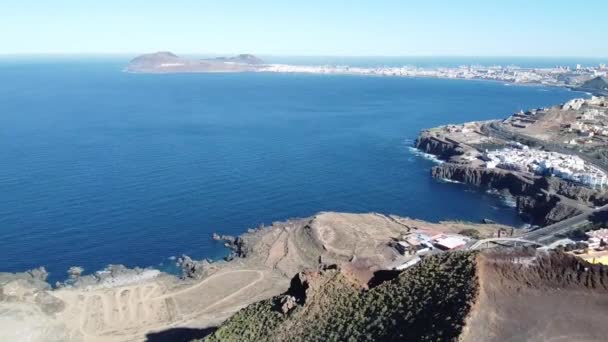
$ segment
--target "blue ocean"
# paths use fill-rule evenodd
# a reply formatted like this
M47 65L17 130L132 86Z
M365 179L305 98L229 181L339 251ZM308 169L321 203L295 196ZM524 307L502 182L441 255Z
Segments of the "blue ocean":
M506 199L457 184L435 181L428 176L433 163L409 148L421 129L438 125L504 117L521 109L553 105L582 95L565 89L508 85L497 82L381 77L250 73L238 74L189 74L153 75L123 73L128 57L3 57L0 64L0 271L21 271L43 265L51 272L51 281L63 279L69 266L81 265L90 273L111 264L170 268L170 257L187 254L195 258L220 258L228 252L210 237L213 232L237 235L253 227L295 217L306 217L321 211L376 212L414 217L430 221L449 220L478 221L483 218L518 226L523 224ZM560 63L551 60L533 62L550 66Z

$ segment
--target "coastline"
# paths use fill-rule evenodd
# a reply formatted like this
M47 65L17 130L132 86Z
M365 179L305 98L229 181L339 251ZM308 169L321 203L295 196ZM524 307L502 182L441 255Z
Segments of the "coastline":
M445 180L470 185L497 193L505 193L515 199L515 207L526 223L538 226L550 225L577 216L606 205L606 196L603 190L579 184L574 184L560 178L535 174L516 169L488 167L484 160L487 151L508 148L518 143L489 133L495 125L504 125L504 120L492 120L481 122L470 122L462 124L442 126L422 131L414 143L413 147L442 161L431 169L431 177L440 180ZM549 148L556 143L538 141L541 150ZM551 112L562 111L563 105L537 111ZM531 119L525 119L531 122L536 122ZM588 164L590 159L584 159Z
M40 269L24 272L17 275L0 274L0 299L7 299L14 310L31 309L43 312L27 323L36 327L52 325L67 340L93 337L120 341L133 338L139 338L150 332L177 327L213 327L245 305L285 291L293 274L304 268L316 268L348 262L360 258L365 260L366 267L381 268L402 261L384 247L406 230L440 233L458 233L466 227L482 230L493 226L486 224L459 223L458 229L445 229L454 223L432 223L387 215L371 214L321 213L310 218L288 220L260 230L252 230L237 237L218 237L226 241L232 252L227 260L211 262L207 260L196 261L184 255L177 261L183 273L181 278L151 268L129 269L119 265L110 266L94 275L76 275L54 290L44 282L44 270ZM546 204L527 191L538 190L537 179L529 180L514 179L502 174L492 175L451 163L459 144L439 145L431 139L425 156L434 156L442 163L434 168L433 177L494 189L495 184L506 183L498 187L517 194L516 206L533 211ZM552 217L558 221L579 212L567 212L569 207L559 207ZM122 314L117 318L105 319L105 310L116 310ZM495 227L488 236L500 235L500 227ZM414 143L420 148L425 138ZM136 316L141 313L145 320L140 322ZM476 81L489 81L485 79L468 79ZM563 185L550 183L560 189ZM139 307L149 307L147 312Z
M409 146L413 154L440 164L444 164L448 161L437 154L433 152L425 152L417 146L418 140L417 138L413 146ZM413 79L420 78L457 80L484 81L488 81L493 83L498 82L504 83L503 81L497 80L470 78L449 78L430 76L419 76L395 75L392 77L403 77ZM448 182L462 184L471 184L466 180L458 180L451 176L439 177L433 177ZM137 273L148 270L159 270L159 266L137 266L132 269L124 268L127 270L133 270ZM103 277L96 276L96 274L113 273L106 268L93 271L87 275L93 279L103 279ZM560 87L553 85L529 83L509 83L518 86L549 87ZM359 74L353 73L351 74L334 74L337 75L369 76L384 77L391 77L391 75L367 74ZM179 267L176 263L178 273L162 271L162 274L173 276L179 276ZM68 274L61 282L64 283L71 281ZM173 257L169 257L166 263L174 263ZM124 72L137 73L147 73L145 72L128 71L125 68ZM211 262L223 262L222 258ZM217 71L217 73L223 73L227 71ZM333 75L331 74L323 74L319 73L319 75ZM252 71L255 72L267 72L265 71ZM108 265L110 268L116 265ZM491 120L487 122L492 122L496 120ZM90 280L94 282L99 280ZM206 259L209 263L211 260ZM122 267L121 264L116 266Z
M392 244L404 233L451 234L473 229L482 237L494 237L501 231L513 231L510 227L489 223L442 222L434 223L378 213L358 214L323 212L312 217L275 223L271 226L249 231L237 237L215 237L227 241L232 252L229 260L210 262L206 260L196 261L184 255L178 260L183 270L182 278L149 269L128 269L123 266L113 266L101 277L75 275L70 281L55 289L44 281L44 269L15 274L0 274L0 305L14 314L2 316L0 320L0 338L17 338L3 335L9 331L2 326L20 327L27 330L33 340L41 336L46 340L51 336L62 341L127 341L144 339L147 335L182 327L201 329L217 326L235 312L248 304L283 293L288 287L293 276L304 269L321 269L335 265L345 265L355 261L373 271L399 266L407 259L396 251ZM103 312L118 312L109 316Z

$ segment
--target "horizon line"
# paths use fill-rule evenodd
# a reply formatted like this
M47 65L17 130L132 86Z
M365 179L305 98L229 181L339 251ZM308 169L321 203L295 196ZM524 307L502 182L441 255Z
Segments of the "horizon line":
M17 57L68 56L137 56L161 52L172 52L179 56L230 56L242 54L250 54L258 56L277 57L318 57L363 58L410 58L414 57L423 58L548 58L563 59L567 58L596 59L608 59L608 56L559 55L561 56L549 55L490 55L442 54L376 54L364 55L332 54L287 54L265 53L237 52L227 53L203 52L187 52L179 53L169 50L158 50L151 52L56 52L7 52L9 53L0 52L0 57Z

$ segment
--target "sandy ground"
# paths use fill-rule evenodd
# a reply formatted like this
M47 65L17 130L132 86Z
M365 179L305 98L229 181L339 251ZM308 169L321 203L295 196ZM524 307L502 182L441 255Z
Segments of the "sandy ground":
M374 214L321 213L312 218L284 222L241 236L245 242L246 257L207 265L202 279L181 280L166 274L132 283L106 282L91 286L61 288L53 290L40 288L20 279L0 283L0 341L143 341L151 334L177 328L201 329L216 326L239 309L249 304L278 294L286 290L293 275L305 269L317 268L321 264L343 263L358 258L379 268L394 261L399 256L387 243L405 232L417 230L433 234L444 232L457 232L465 228L477 227L483 236L492 236L500 226L459 223L432 223L404 218Z

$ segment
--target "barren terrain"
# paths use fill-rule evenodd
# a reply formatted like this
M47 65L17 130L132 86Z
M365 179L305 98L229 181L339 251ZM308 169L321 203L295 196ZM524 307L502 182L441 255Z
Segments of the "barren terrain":
M444 232L456 232L468 228L477 228L482 236L493 236L503 226L451 222L433 223L393 216L370 214L321 213L311 218L282 222L242 235L241 255L228 262L196 263L197 277L183 280L171 275L161 273L154 277L134 276L133 281L116 278L95 282L77 282L73 285L53 290L26 275L0 275L0 341L141 341L155 334L178 329L202 329L216 326L235 312L249 304L284 292L295 274L305 269L318 269L321 265L342 264L355 260L362 261L369 268L378 270L395 261L400 255L387 243L406 232L416 230L434 234Z

